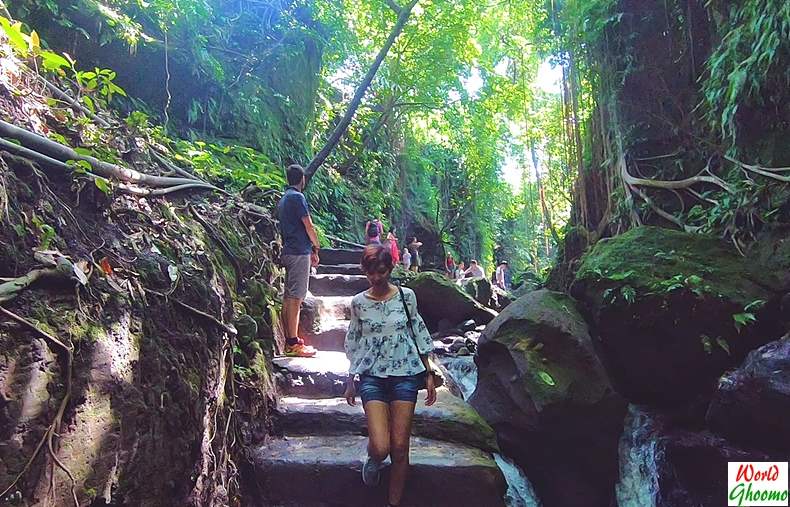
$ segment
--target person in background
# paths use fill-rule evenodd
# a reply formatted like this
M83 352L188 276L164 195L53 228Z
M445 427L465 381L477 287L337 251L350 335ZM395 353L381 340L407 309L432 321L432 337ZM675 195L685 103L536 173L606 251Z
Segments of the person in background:
M485 274L482 268L478 263L477 260L471 259L469 268L465 272L465 276L476 278L485 278Z
M367 222L365 228L365 243L366 245L370 244L381 243L381 236L383 233L383 225L381 221L377 218L373 218Z
M281 262L286 271L286 280L282 314L286 339L285 355L297 357L313 357L318 353L316 349L305 344L304 340L298 337L298 325L301 305L307 293L311 268L319 264L319 243L309 211L309 206L302 192L306 183L304 169L299 165L295 164L288 167L286 173L288 185L277 207L280 229L283 242Z
M412 257L408 247L405 247L403 251L402 263L405 270L409 271L411 267L411 263Z
M501 261L498 265L495 272L495 285L504 290L506 288L505 279L505 273L507 269L507 261Z
M465 263L462 261L460 261L458 267L456 271L456 275L455 279L459 281L463 279L465 276Z
M400 252L398 243L398 239L396 235L396 231L395 227L391 227L387 235L387 242L389 246L390 252L392 256L394 266L400 263Z
M446 257L445 263L445 267L448 278L453 279L455 278L455 274L456 268L455 261L451 254L448 253Z
M512 284L512 272L507 261L503 261L504 267L504 286L505 290L511 290Z
M422 264L422 260L419 252L419 248L424 244L418 241L416 237L412 237L409 241L407 245L412 257L411 262L411 271L415 272L419 272Z
M382 245L368 245L364 250L361 265L370 285L369 289L354 296L351 303L351 318L344 345L350 366L344 397L349 405L355 406L358 389L367 421L368 435L367 455L362 468L362 482L368 486L378 485L383 462L389 456L391 460L388 490L388 506L394 507L400 505L409 467L410 432L420 386L424 377L426 391L425 406L432 406L436 400L435 382L427 356L433 349L433 342L425 324L418 312L416 295L413 290L405 287L401 289L390 282L393 263L388 247ZM354 378L359 374L359 387L355 386Z

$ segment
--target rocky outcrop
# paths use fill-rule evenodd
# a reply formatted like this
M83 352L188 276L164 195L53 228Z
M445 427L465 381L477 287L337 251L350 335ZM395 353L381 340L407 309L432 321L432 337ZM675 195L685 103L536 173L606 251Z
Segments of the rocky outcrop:
M572 288L572 294L584 304L596 340L597 348L617 390L634 402L666 405L686 401L705 391L711 391L719 374L737 364L750 350L782 335L778 314L780 295L774 279L760 266L746 260L717 239L654 227L639 227L617 237L601 241L584 258Z
M73 179L51 174L46 188L37 186L31 164L2 152L3 191L13 202L0 226L0 277L17 277L40 267L32 252L40 246L35 234L18 235L28 227L23 215L34 216L53 231L49 246L77 261L95 258L99 269L92 269L85 286L38 284L2 305L75 349L70 369L66 350L27 326L2 316L0 330L0 489L5 489L24 468L50 424L57 419L62 401L70 394L53 439L54 453L75 479L74 490L80 505L126 504L130 505L193 504L228 503L218 496L241 493L211 490L206 481L230 481L229 464L214 458L227 450L225 437L214 430L225 425L230 412L239 424L238 438L249 439L264 432L268 413L264 402L271 392L263 349L273 349L271 322L278 316L267 304L279 291L274 281L282 277L273 260L274 230L238 215L223 214L223 207L204 197L195 202L186 197L178 207L162 199L145 200L72 187ZM25 505L73 505L70 480L59 470L45 445L19 483L8 493ZM236 268L214 238L219 238L230 252L255 256L261 263ZM233 384L235 391L234 408L221 394ZM232 384L233 366L244 372L244 382ZM229 451L225 458L240 460L236 451Z
M460 284L464 291L477 301L479 303L487 307L492 307L491 302L493 294L492 284L488 279L477 277L475 278L465 278L460 281Z
M616 488L617 505L624 507L654 506L659 507L689 507L725 505L728 491L727 476L727 462L732 461L766 461L779 459L778 455L772 456L762 452L738 447L727 441L706 431L685 430L672 417L661 415L656 411L631 405L628 414L619 448L620 466L619 478Z
M483 306L466 293L457 285L442 274L431 272L423 272L404 281L404 285L414 290L418 301L418 309L428 328L432 333L440 328L440 321L446 321L448 329L466 320L471 319L480 324L488 323L496 316L496 312Z
M621 432L625 403L613 390L602 366L596 357L586 324L571 298L556 292L541 289L516 300L486 327L479 341L477 387L469 401L494 428L503 452L514 457L525 470L545 505L560 506L608 505L617 471L617 443Z
M750 353L741 366L721 377L707 413L706 420L711 429L742 445L756 446L762 449L781 451L790 454L790 334L782 339L768 344Z

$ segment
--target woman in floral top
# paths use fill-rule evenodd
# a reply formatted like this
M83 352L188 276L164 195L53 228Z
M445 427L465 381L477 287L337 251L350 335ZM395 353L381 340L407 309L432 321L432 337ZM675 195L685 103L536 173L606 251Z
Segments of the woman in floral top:
M389 487L389 506L396 506L400 504L409 465L409 444L411 427L419 387L424 376L428 393L425 402L428 407L436 401L436 391L427 356L433 349L432 340L423 320L417 312L416 296L411 289L403 288L403 295L411 317L415 338L410 333L404 303L398 287L390 283L393 260L389 249L381 245L369 245L364 252L361 264L371 286L368 290L355 296L351 305L351 320L345 341L345 348L350 364L345 396L350 405L356 405L355 375L359 375L359 389L367 419L369 436L368 455L362 469L363 482L370 486L378 484L381 464L389 454L392 462Z

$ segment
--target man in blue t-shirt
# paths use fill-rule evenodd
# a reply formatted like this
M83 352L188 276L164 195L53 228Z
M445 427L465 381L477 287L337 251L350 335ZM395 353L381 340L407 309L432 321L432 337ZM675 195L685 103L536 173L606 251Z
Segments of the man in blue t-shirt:
M301 304L307 294L311 267L319 264L319 243L309 212L309 206L302 192L306 182L303 167L294 163L288 167L286 172L288 185L277 207L280 229L283 241L282 264L286 270L286 282L283 306L283 318L286 336L286 355L297 357L314 357L317 351L298 337L298 326Z

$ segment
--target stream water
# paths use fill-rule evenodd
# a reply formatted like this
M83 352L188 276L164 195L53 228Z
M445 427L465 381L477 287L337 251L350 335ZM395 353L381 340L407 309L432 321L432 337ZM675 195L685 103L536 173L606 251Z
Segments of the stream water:
M506 507L537 507L541 505L531 484L521 468L514 462L506 456L495 453L494 457L497 464L504 476L508 486L505 496ZM450 375L455 383L460 387L464 401L468 399L475 390L478 378L476 365L472 356L463 356L453 357L443 356L438 359Z

